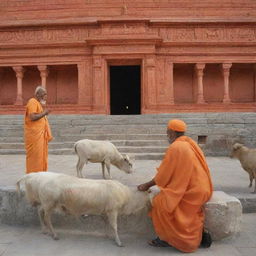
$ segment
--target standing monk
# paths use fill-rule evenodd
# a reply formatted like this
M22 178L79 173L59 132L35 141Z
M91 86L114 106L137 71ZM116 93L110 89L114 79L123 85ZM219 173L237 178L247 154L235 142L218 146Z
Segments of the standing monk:
M43 109L43 107L46 103L47 95L46 89L40 86L38 86L35 91L35 97L29 100L26 107L24 131L25 144L26 154L26 173L45 171L47 171L48 167L48 143L52 138L51 132L48 121L46 116L51 112L47 109Z
M208 233L203 232L204 219L205 217L202 207L211 197L213 189L209 170L203 153L197 144L190 138L184 135L186 128L186 124L181 120L172 120L168 122L167 134L170 145L161 164L155 177L149 182L139 185L138 188L141 191L147 191L151 186L158 185L160 192L153 199L150 215L152 219L155 231L159 237L149 242L150 245L160 247L172 246L183 252L193 252L199 247L200 243L206 247L210 247L211 239Z

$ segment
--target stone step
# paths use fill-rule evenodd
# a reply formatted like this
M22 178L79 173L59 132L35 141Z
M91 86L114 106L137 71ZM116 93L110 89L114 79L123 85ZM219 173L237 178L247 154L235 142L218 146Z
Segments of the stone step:
M136 160L162 160L164 155L164 153L134 153L122 152L123 154L127 154L131 157ZM3 155L25 155L25 150L23 149L15 149L11 150L5 149L0 149L0 154ZM71 149L66 149L50 150L49 148L49 154L56 155L68 155L75 154L75 152Z
M103 124L101 125L116 124L145 124L155 124L166 125L169 119L176 118L181 118L189 124L193 124L226 123L255 123L255 113L246 112L242 113L227 113L184 113L162 114L133 115L117 115L113 116L109 115L50 115L49 119L51 126L58 125L83 126L94 125ZM23 115L0 115L0 125L10 125L14 126L18 125L23 126Z
M5 143L15 143L13 142L18 143L23 143L24 139L23 136L14 136L2 137L1 135L0 140L0 144Z
M116 148L118 149L120 153L161 153L165 152L166 148L167 147L152 147L146 146L142 147L128 146L120 146ZM70 145L65 144L66 145L57 145L49 146L49 153L54 154L74 154L74 149L72 144L68 147L66 147ZM5 154L20 154L25 153L25 151L24 147L21 143L20 145L15 147L15 145L14 144L12 148L10 147L0 147L0 153Z
M241 231L242 209L241 203L237 198L228 195L221 191L214 191L211 200L204 205L205 213L205 226L211 234L214 241L234 236ZM12 225L35 225L39 226L39 222L37 210L29 204L25 198L23 190L19 197L13 186L10 187L0 187L0 198L2 198L0 205L0 223ZM148 206L145 204L144 208L140 211L134 214L131 214L127 216L119 216L118 224L118 228L124 232L128 233L132 231L141 232L148 232L153 233L152 223L148 217ZM75 218L65 214L53 214L52 221L54 227L62 226L66 227L81 228L88 231L99 231L100 226L104 228L102 217L90 215L83 219L83 223L79 222ZM150 193L158 194L154 190Z
M111 142L116 146L118 147L123 146L139 147L160 146L164 147L163 146L167 147L168 145L169 144L165 141L163 140L112 140ZM24 147L24 143L22 142L3 142L1 143L0 144L0 149L23 149ZM51 142L49 143L49 147L50 149L69 148L73 148L74 146L74 142L68 142L64 141L66 142Z
M73 135L67 134L65 137L64 135L55 137L56 141L73 141L75 142L82 139L104 140L112 140L110 141L117 140L128 140L126 141L133 140L166 140L166 134L141 134L137 133L131 134L123 134L103 133L105 134L99 133L88 133L90 134L78 135Z

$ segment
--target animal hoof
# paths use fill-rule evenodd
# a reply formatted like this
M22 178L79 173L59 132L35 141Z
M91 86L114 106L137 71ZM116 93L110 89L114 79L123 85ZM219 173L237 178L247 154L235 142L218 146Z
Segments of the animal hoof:
M55 236L53 236L54 241L55 240L59 240L59 238L56 234Z
M254 191L250 193L255 194L256 194L256 191Z
M117 244L119 247L123 247L125 246L121 243L117 243Z

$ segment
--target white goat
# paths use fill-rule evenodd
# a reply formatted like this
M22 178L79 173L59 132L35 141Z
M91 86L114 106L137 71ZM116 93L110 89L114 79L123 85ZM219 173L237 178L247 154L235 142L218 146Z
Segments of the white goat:
M59 239L53 228L51 221L51 215L53 210L57 209L77 217L84 215L106 215L110 225L114 231L115 239L118 246L122 246L117 230L117 219L118 215L128 215L136 213L146 207L150 207L150 200L148 192L140 192L135 188L133 190L117 181L111 180L98 180L82 179L72 176L62 174L47 172L39 172L25 175L16 183L17 191L20 192L20 182L25 181L26 196L32 206L38 206L38 213L43 232L45 234L48 228L54 240Z
M240 160L241 165L246 172L248 172L250 181L249 187L252 187L253 180L254 178L255 184L254 193L256 193L256 149L250 149L243 145L238 143L235 143L232 148L231 157L234 157Z
M78 156L78 161L76 166L77 172L77 176L81 178L83 177L82 172L83 166L89 162L96 163L102 163L102 170L103 178L106 179L105 172L105 164L107 169L109 178L111 179L110 172L110 166L111 164L124 171L127 173L131 173L133 171L133 167L128 155L124 155L120 154L116 147L112 143L108 141L102 141L83 139L85 140L80 140L75 143L74 148L75 146L75 151Z

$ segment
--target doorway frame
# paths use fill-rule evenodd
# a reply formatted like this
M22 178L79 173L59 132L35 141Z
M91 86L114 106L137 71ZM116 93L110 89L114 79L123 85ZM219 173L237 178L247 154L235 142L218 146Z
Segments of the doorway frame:
M111 115L110 88L110 66L140 66L140 114L142 114L142 110L144 105L143 96L144 87L143 74L143 60L142 58L138 58L126 59L125 57L121 59L120 58L116 59L106 59L106 65L105 72L106 74L105 79L106 77L105 84L107 85L106 102L107 107L106 111L108 115Z

